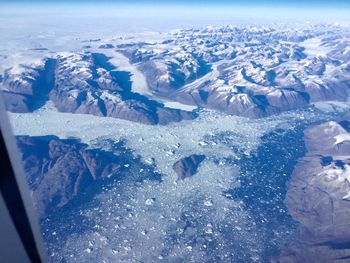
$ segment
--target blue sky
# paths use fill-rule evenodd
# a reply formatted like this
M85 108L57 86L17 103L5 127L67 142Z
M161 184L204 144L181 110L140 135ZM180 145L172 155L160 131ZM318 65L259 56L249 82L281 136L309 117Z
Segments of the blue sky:
M75 4L80 3L99 4L103 3L128 4L150 4L165 5L169 4L194 5L242 5L247 6L251 5L256 6L289 6L293 7L318 6L318 7L325 6L334 7L339 7L343 6L350 7L350 0L58 0L0 0L0 3L26 3L30 4L35 2L48 3L73 3Z
M332 22L350 21L350 0L59 0L0 0L0 18L10 18L14 21L10 25L17 23L24 27L23 21L24 17L29 17L31 21L43 20L39 24L48 24L52 20L54 25L63 21L70 22L67 28L72 28L75 24L98 23L103 18L111 19L109 26L116 23L123 24L128 22L127 27L131 24L148 26L154 30L158 30L159 25L172 29L170 25L177 26L200 25L216 23L221 24L244 22L253 22L257 23L269 21L280 22L305 21ZM61 19L57 23L59 16Z

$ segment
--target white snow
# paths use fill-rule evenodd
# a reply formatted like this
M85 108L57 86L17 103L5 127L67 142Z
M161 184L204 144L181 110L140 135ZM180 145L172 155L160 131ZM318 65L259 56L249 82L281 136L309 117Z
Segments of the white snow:
M336 145L344 142L350 142L350 134L348 133L342 133L337 135L333 138L336 140L335 143Z
M319 56L327 56L327 55L332 49L326 46L322 46L322 39L321 39L317 37L315 38L308 39L301 43L299 45L305 48L305 49L304 53L307 55L316 57Z
M152 96L152 92L149 88L147 81L145 77L137 68L138 67L134 65L129 62L129 59L119 52L118 52L111 50L98 50L99 53L102 53L111 58L109 62L115 66L116 66L118 71L126 71L131 73L131 78L132 84L131 88L133 92L138 93L142 95L148 96Z
M178 109L186 111L192 111L198 109L198 107L193 105L187 105L179 102L173 101L163 101L164 106L169 108Z

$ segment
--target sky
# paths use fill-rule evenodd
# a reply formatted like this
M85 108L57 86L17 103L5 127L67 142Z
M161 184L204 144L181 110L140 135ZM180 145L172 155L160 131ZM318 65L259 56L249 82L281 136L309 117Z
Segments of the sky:
M36 2L45 3L65 3L78 4L76 3L88 4L86 3L93 4L110 3L117 4L150 4L165 5L169 4L174 5L178 4L183 5L218 5L253 6L284 6L299 7L312 6L317 7L317 6L340 7L350 7L350 0L58 0L0 0L0 3L9 3L13 4L20 3L24 3L31 4Z
M50 36L57 41L70 36L95 35L102 36L126 32L131 34L148 31L166 32L175 29L190 27L200 27L210 25L245 24L259 25L269 23L283 23L312 21L323 22L337 22L350 24L350 0L230 0L121 0L0 0L0 33L2 37L1 46L8 45L12 47L11 43L20 37L38 35L42 37L41 41L47 40Z
M72 30L77 27L89 25L95 28L99 27L100 31L109 29L118 30L127 28L132 31L136 31L148 29L157 31L190 26L198 26L210 24L228 24L245 22L258 23L267 21L288 22L297 20L304 21L341 22L350 18L350 0L0 0L0 31L7 28L13 36L15 28L32 31L38 28L42 29L46 27L51 30L57 28L66 31Z

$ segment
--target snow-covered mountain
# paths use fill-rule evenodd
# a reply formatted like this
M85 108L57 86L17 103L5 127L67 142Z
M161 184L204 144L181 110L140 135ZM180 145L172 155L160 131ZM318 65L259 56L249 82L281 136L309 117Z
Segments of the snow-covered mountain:
M161 101L173 101L205 108L210 108L230 114L255 118L262 117L288 110L304 107L318 101L331 100L344 100L349 96L350 76L350 30L336 25L307 25L289 29L274 27L231 26L211 27L181 30L165 34L161 40L157 39L153 42L142 42L122 40L115 40L109 43L92 42L88 48L78 53L55 53L51 59L45 58L36 65L19 65L6 71L2 79L1 91L6 97L8 109L12 111L29 111L41 99L50 99L60 111L92 114L126 119L149 124L163 124L184 119L194 118L195 114L164 107ZM132 79L134 72L119 70L120 56L127 60L130 68L134 67L145 81L136 78ZM149 92L143 94L139 90L133 93L133 87L138 85ZM44 97L39 99L38 93Z
M350 83L348 46L349 42L349 30L340 28L320 25L308 27L284 30L267 27L236 27L232 26L216 27L208 27L201 30L181 30L170 35L167 41L159 43L140 43L125 47L120 47L119 50L128 56L131 62L135 63L146 76L150 87L158 95L185 103L211 108L231 114L252 117L260 117L283 111L302 107L314 102L324 100L344 100L348 95Z
M106 116L124 119L149 124L163 124L184 119L191 119L195 117L196 113L167 108L162 104L151 100L144 96L131 92L130 74L126 72L117 71L113 65L108 62L109 58L102 54L85 52L79 53L72 53L68 52L57 54L54 58L46 59L37 66L20 66L20 71L13 73L13 69L9 69L6 73L1 88L1 93L5 96L5 100L8 110L15 112L29 112L37 109L38 103L44 104L47 100L51 100L59 111L66 112L91 114L99 116Z

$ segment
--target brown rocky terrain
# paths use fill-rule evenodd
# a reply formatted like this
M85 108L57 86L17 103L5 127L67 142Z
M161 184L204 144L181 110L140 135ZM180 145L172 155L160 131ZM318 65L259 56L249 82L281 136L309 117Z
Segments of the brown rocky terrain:
M201 162L205 159L205 155L200 155L195 154L188 156L181 159L174 163L173 168L177 174L179 179L184 179L193 175L196 173Z
M293 243L282 253L281 262L349 262L350 258L350 145L349 115L346 118L338 122L333 121L311 127L306 130L304 138L307 149L307 153L305 157L301 159L295 168L288 186L288 190L285 202L292 217L300 223L300 234L298 239Z

